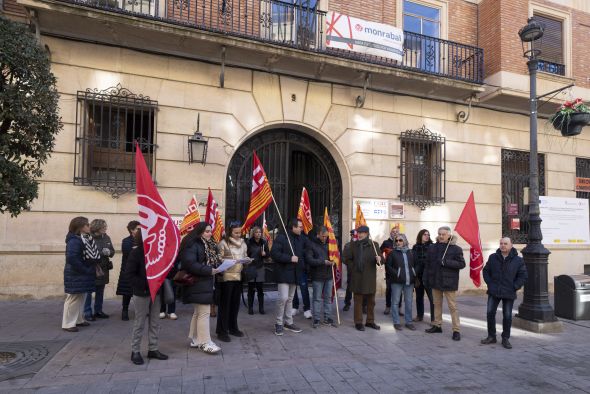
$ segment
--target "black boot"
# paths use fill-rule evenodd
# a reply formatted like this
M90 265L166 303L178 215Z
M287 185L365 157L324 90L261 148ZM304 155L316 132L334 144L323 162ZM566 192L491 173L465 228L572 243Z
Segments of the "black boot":
M253 315L254 314L253 309L253 305L255 292L254 283L248 283L248 292L247 296L248 300L248 313L249 315Z
M263 315L265 314L264 307L264 294L261 287L258 290L258 299L259 309L259 313Z

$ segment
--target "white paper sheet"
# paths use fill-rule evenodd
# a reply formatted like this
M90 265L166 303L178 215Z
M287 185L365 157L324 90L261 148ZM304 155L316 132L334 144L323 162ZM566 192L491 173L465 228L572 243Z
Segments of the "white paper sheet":
M230 268L236 264L236 260L225 259L222 263L217 269L219 273L223 272Z

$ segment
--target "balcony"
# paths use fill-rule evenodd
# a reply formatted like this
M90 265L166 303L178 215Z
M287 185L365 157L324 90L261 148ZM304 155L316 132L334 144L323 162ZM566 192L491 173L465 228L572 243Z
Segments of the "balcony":
M260 42L312 52L388 67L408 70L471 83L479 84L483 83L483 49L405 31L404 55L402 62L340 50L325 48L324 29L326 12L305 5L311 1L301 0L293 0L293 3L277 0L57 0L60 2L162 22L235 37L239 37Z

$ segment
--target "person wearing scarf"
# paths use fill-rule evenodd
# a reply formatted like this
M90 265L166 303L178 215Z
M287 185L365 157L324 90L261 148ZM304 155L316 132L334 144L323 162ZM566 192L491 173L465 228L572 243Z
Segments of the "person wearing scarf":
M354 318L355 328L360 331L364 331L366 326L379 331L380 326L375 323L374 316L376 285L377 265L381 265L381 255L377 252L379 245L370 239L368 226L360 226L357 230L358 240L351 243L350 247L344 250L343 256L343 260L351 274L350 288L353 293L354 307ZM367 300L367 313L366 322L363 327L362 321L363 319L362 306L364 296Z
M91 291L95 291L96 269L96 265L100 257L97 248L89 234L90 230L88 219L84 217L76 217L70 222L69 231L66 237L66 261L64 269L64 289L66 296L62 320L62 329L69 332L78 332L78 327L90 325L83 318L82 306L87 292Z
M190 347L200 350L207 354L216 354L222 349L210 339L210 313L214 298L215 281L214 276L218 272L217 268L220 262L220 257L215 243L212 239L212 233L211 226L205 222L199 222L192 231L183 238L179 250L179 257L181 261L181 269L192 275L195 279L194 284L182 287L182 300L184 304L194 304L194 311L190 325L189 338L191 342Z
M385 267L391 282L391 286L392 300L391 299L393 324L396 330L402 330L402 325L400 324L399 307L399 302L403 291L404 294L405 327L413 331L416 329L412 322L412 304L414 284L416 276L414 268L414 263L413 254L409 247L406 235L401 233L394 236L395 247L388 256Z
M240 307L240 299L242 292L241 272L243 267L242 263L237 263L224 272L219 279L219 285L220 293L216 332L218 339L224 342L231 342L229 335L237 337L243 337L244 333L239 330L237 320ZM241 223L232 221L226 230L225 238L219 243L219 250L223 259L236 260L247 258L247 244L241 236Z

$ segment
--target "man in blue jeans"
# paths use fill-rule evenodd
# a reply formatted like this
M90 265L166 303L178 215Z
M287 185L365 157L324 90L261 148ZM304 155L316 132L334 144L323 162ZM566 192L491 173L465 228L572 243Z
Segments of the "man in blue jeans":
M517 251L512 245L511 238L505 237L500 240L500 247L495 253L490 256L483 270L483 276L488 288L487 319L488 335L485 339L481 340L481 344L492 344L497 342L496 337L496 314L499 303L502 302L503 321L502 344L504 348L511 350L512 346L509 341L512 321L512 312L514 301L516 298L516 291L522 287L526 281L528 276L526 268L523 259L519 256Z

